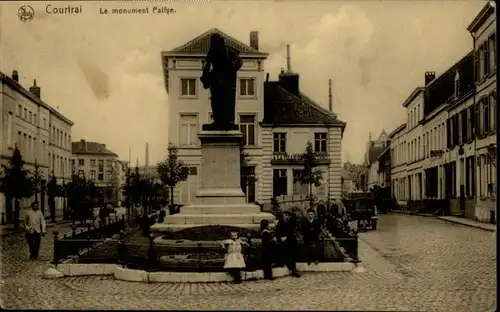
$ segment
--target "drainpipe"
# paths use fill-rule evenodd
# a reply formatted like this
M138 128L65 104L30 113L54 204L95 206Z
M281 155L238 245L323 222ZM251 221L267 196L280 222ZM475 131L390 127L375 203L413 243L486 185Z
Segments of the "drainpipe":
M476 115L477 111L476 110L476 84L478 77L476 77L477 70L476 67L476 53L475 49L476 39L474 32L469 32L473 40L473 85L472 89L473 95L473 109L475 113L474 127L472 129L474 137L473 145L474 151L474 180L476 184L474 187L475 191L474 202L474 208L477 204L477 199L479 190L477 187L477 181L478 173L477 171L481 169L478 168L477 149L477 134L478 120L481 118Z

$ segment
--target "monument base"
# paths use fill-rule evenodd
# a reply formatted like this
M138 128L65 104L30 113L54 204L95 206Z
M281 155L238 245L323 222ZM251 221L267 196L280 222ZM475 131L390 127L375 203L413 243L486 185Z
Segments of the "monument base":
M194 227L213 225L220 225L233 226L245 228L258 229L262 219L267 219L272 225L275 220L275 216L269 213L262 213L258 205L246 203L246 198L241 188L240 181L240 145L243 137L242 133L236 130L214 130L210 131L202 131L199 135L201 146L202 163L201 170L201 187L198 193L194 204L182 207L180 213L166 217L163 223L151 226L151 232L161 232L174 231Z

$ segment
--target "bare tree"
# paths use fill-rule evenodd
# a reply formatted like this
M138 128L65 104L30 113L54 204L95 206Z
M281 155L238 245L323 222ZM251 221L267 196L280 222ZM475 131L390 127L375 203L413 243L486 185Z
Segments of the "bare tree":
M178 159L177 150L176 146L170 145L168 149L168 155L167 159L163 161L158 164L157 169L160 179L164 185L168 186L170 190L170 201L172 205L174 202L174 198L173 191L175 187L178 183L182 181L186 181L188 176L188 167L184 165L182 161Z

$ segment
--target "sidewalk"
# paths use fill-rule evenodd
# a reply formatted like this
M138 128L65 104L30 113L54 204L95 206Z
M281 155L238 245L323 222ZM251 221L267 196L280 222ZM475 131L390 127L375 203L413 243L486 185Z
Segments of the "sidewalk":
M436 214L432 213L419 213L410 211L396 210L392 210L388 212L390 213L391 212L405 214L411 215L415 215L427 217L436 217Z
M9 236L14 234L21 233L23 232L22 225L21 223L21 228L15 230L13 224L6 224L4 225L0 225L0 237ZM61 221L56 221L56 223L49 222L45 223L47 228L57 225L71 223L71 220L59 220Z
M481 229L494 232L496 231L496 225L492 224L485 223L477 221L464 218L455 217L451 216L441 216L437 218L446 221L464 225Z

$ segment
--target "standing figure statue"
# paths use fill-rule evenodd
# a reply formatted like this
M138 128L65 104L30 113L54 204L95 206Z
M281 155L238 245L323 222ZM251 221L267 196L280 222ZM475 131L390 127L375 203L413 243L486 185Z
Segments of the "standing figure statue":
M218 34L212 34L210 40L210 48L206 57L201 79L204 89L210 88L211 96L211 103L213 118L213 124L203 125L203 130L235 130L239 128L235 124L235 111L237 71L242 67L242 61L237 50L226 45L222 36Z

